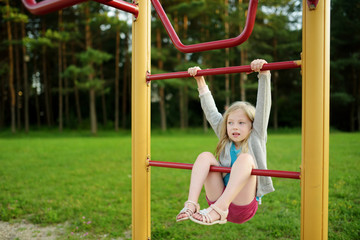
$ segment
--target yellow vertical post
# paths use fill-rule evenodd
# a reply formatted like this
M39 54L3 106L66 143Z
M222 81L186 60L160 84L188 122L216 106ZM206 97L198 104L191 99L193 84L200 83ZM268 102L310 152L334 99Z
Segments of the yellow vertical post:
M303 97L302 104L302 161L301 188L302 192L301 201L301 240L318 239L328 239L328 189L329 167L329 72L330 16L330 0L320 0L315 8L310 6L307 2L307 0L303 0L303 37L302 70L303 82L302 93Z
M150 156L150 84L146 84L146 74L150 67L150 1L146 0L138 0L139 13L138 18L134 21L132 29L132 93L132 239L139 240L146 240L151 238L150 204L150 171L147 165L147 160Z

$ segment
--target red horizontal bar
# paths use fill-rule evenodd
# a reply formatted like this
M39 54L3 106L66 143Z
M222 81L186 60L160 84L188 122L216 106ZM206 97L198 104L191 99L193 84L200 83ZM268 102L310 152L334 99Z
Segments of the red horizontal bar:
M273 170L253 169L251 175L263 176L276 177L281 178L300 179L300 172L285 171ZM191 170L193 166L193 164L181 163L170 162L156 161L151 161L153 160L149 161L149 166L160 167L172 168L183 169ZM219 172L230 173L231 169L230 167L229 167L210 166L210 171L217 172Z
M60 10L67 7L75 5L79 3L87 1L88 0L47 0L37 3L36 0L21 0L24 5L32 14L39 15L45 14Z
M197 73L197 76L216 75L227 74L246 72L252 72L250 65L244 65L242 66L238 66L218 68L208 69L199 70ZM291 61L279 62L264 64L262 68L262 70L277 70L286 69L297 68L301 67L301 62L302 61L299 60L295 61ZM180 72L167 73L157 74L148 74L146 78L148 82L149 81L156 80L160 80L176 78L184 78L191 77L191 76L187 71L184 71Z
M258 0L250 0L247 15L245 26L241 34L234 38L228 39L209 42L202 43L190 45L185 45L181 42L169 20L164 10L158 0L151 0L153 5L167 32L171 40L177 49L182 52L187 53L191 53L204 51L217 49L228 48L236 46L241 44L247 40L251 34L253 29L255 20L258 3Z
M93 0L95 1L106 5L111 6L117 9L122 10L129 13L133 14L136 19L138 16L139 10L137 5L121 0Z
M83 2L88 1L89 0L47 0L37 3L36 0L22 0L22 1L24 5L32 14L39 15L45 14L60 10L64 8L72 6ZM134 4L132 4L122 0L94 0L96 1L103 4L131 13L136 17L138 16L138 6Z

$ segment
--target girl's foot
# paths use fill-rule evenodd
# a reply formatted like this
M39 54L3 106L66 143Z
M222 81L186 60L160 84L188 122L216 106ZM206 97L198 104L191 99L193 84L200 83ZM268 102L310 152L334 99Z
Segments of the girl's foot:
M216 206L217 205L212 204L209 208L202 210L198 213L193 214L190 218L193 221L200 224L205 225L223 224L227 222L228 208L225 212Z
M185 202L184 207L177 216L176 219L177 222L183 221L188 219L194 214L199 211L200 207L199 204L189 200Z

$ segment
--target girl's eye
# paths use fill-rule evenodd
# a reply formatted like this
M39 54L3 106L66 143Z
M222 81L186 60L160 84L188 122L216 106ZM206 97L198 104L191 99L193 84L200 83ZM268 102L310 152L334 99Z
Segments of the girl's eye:
M228 125L232 125L234 123L232 122L228 122Z

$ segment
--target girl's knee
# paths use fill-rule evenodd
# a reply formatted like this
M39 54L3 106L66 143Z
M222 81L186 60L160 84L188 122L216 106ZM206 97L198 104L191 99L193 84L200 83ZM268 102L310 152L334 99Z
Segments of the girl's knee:
M203 152L199 154L198 157L199 158L215 158L213 154L210 152Z
M253 158L250 154L246 153L243 153L239 155L235 163L234 162L234 166L236 164L237 165L241 165L243 167L249 167L253 168L255 167L254 163L254 159Z
M199 154L196 160L196 162L207 162L211 164L217 163L215 156L210 152L203 152Z

